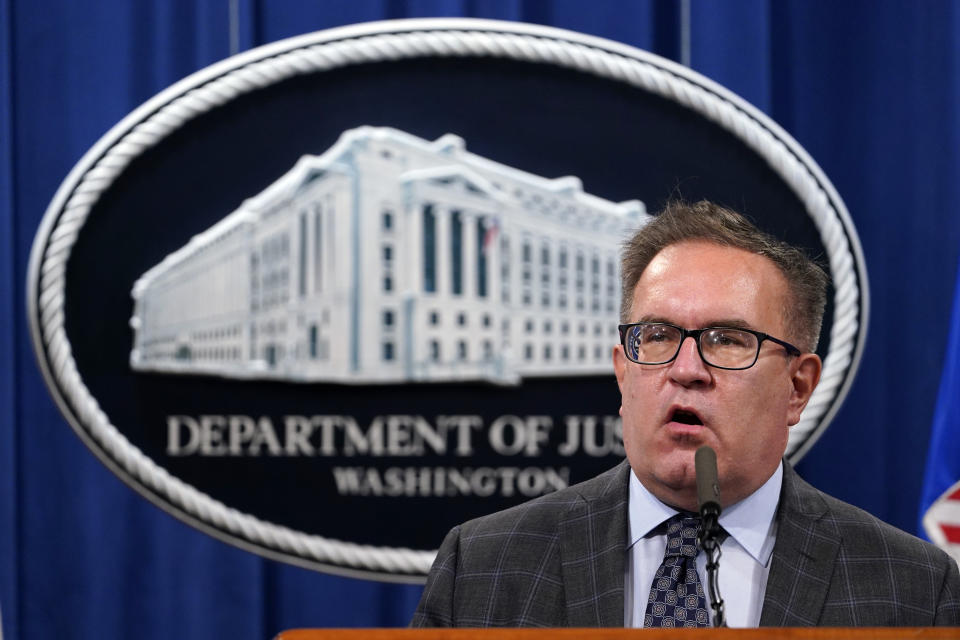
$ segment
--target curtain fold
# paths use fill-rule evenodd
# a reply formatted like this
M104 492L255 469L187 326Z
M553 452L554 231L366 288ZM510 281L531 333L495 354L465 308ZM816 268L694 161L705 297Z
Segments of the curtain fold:
M16 352L17 341L22 339L22 314L17 315L23 308L18 279L18 263L14 213L15 190L14 153L13 139L15 134L13 106L13 31L11 23L12 9L10 0L0 0L0 626L0 636L18 637L19 591L16 578L19 572L17 500L18 471L17 440L17 413L18 391L15 374L17 365Z

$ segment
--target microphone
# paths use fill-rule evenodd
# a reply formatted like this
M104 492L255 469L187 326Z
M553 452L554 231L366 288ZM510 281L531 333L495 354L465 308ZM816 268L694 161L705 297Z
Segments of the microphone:
M698 448L695 454L695 466L699 513L701 517L701 526L699 534L700 545L707 555L707 586L713 612L713 622L715 627L726 627L724 602L719 593L718 576L719 559L721 554L719 537L720 529L718 522L721 511L720 492L716 456L716 452L710 447L705 445Z
M704 445L697 449L695 453L695 469L699 510L702 520L712 516L715 521L720 516L721 508L716 453L711 447Z

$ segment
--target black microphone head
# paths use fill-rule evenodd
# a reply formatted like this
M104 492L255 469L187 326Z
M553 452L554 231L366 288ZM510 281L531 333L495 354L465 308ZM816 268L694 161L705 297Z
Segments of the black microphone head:
M716 453L711 447L704 445L697 449L695 456L695 467L699 509L702 515L706 510L713 511L719 516L721 508Z

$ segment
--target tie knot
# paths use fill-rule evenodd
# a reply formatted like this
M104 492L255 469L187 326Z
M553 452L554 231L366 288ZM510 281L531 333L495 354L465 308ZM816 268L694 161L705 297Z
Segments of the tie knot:
M665 556L678 556L695 557L699 547L697 537L701 522L700 518L684 514L678 514L667 520L667 546Z

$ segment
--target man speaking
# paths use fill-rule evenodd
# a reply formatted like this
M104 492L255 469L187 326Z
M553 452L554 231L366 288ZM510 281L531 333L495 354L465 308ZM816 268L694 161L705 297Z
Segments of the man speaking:
M738 214L708 202L672 204L633 236L624 250L620 343L612 353L620 392L626 462L584 483L454 528L442 543L411 625L416 626L622 626L645 627L708 626L720 614L729 626L905 626L960 625L960 577L956 563L940 550L810 486L783 459L790 427L797 423L818 382L822 364L815 352L826 300L827 276L803 252L763 233ZM711 611L706 555L703 551L694 454L704 444L716 453L721 512L718 527L711 527L723 556L718 584L724 605Z

